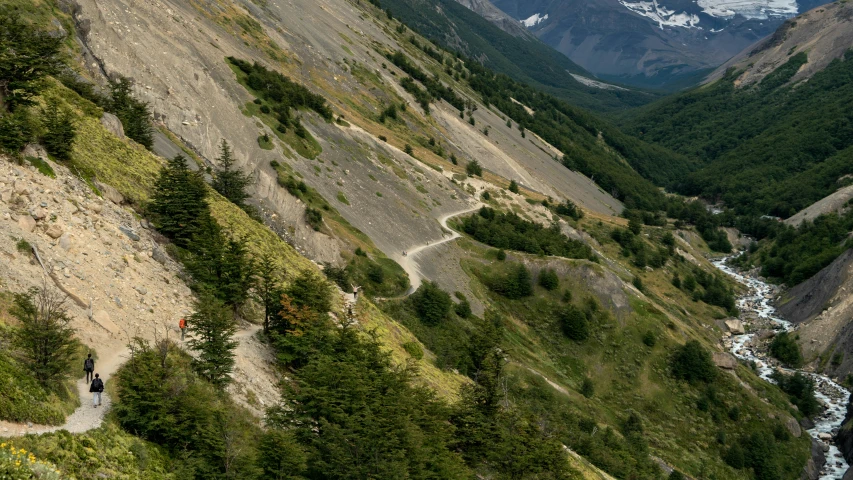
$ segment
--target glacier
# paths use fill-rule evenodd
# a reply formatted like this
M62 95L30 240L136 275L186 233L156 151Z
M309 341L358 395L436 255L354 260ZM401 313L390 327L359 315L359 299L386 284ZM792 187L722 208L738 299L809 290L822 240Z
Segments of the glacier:
M748 19L758 19L763 20L773 17L791 17L798 14L798 6L796 0L697 0L697 5L702 8L703 12L711 16L721 18L730 18L736 15L740 15Z

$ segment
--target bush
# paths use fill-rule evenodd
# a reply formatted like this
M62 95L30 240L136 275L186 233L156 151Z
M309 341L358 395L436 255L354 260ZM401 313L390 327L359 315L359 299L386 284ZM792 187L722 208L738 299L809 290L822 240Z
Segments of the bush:
M422 284L415 293L410 296L410 299L418 316L424 324L433 325L437 324L446 318L449 313L453 303L449 295L445 292L434 282L427 281Z
M496 255L496 259L499 261L505 261L506 259L506 254L505 250L501 249L498 249Z
M299 307L306 307L318 313L324 314L331 310L332 302L332 288L329 283L311 270L303 270L293 281L290 286L286 289L285 293L292 299L294 304Z
M803 415L810 417L819 412L820 406L815 396L814 386L814 381L809 377L799 372L792 375L788 375L775 371L771 374L771 378L779 385L780 389L788 395L791 401Z
M402 345L405 351L412 357L418 360L422 359L424 355L424 352L422 348L419 343L415 342L407 342Z
M585 377L582 383L581 389L580 391L583 396L587 398L591 398L594 394L594 386L593 382L589 377Z
M13 155L17 154L30 142L34 135L33 123L26 109L21 108L10 114L0 115L0 150Z
M647 331L643 336L642 340L645 345L649 347L653 347L656 345L657 339L657 338L653 331Z
M787 332L783 332L775 336L770 345L769 351L771 355L779 360L786 365L792 368L799 368L803 363L803 359L801 350L793 335Z
M305 218L306 222L313 230L318 231L320 230L323 224L323 219L322 212L315 208L311 207L307 207L305 211Z
M477 160L473 160L466 164L466 173L470 176L482 176L482 172L483 170L481 164Z
M511 181L508 187L508 190L513 193L518 194L519 192L519 187L518 183L514 180L511 180Z
M589 338L590 333L589 322L586 315L578 308L571 304L557 310L557 317L563 332L568 338L577 342L582 342Z
M538 281L539 285L549 291L556 290L559 286L559 278L557 274L554 270L549 268L550 269L544 269L540 272Z
M16 294L10 312L20 323L19 328L14 332L13 343L20 353L24 364L30 369L36 381L44 386L54 388L58 387L67 376L71 359L76 349L76 344L73 338L74 330L71 326L71 315L67 312L66 296L45 286L40 289L33 288L23 294Z
M530 271L522 264L518 263L509 266L507 271L502 275L495 275L485 280L486 286L493 291L509 299L518 299L527 297L533 294Z
M671 360L671 370L674 377L691 383L702 382L709 383L715 379L717 372L710 353L702 347L700 343L695 340L691 340L684 345L678 348Z

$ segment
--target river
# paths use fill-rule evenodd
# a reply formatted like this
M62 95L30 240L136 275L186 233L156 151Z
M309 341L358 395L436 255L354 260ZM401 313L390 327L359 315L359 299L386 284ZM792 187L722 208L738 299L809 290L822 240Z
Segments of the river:
M827 434L834 436L835 431L840 428L845 417L850 392L823 375L802 371L815 381L815 396L828 408L814 419L815 427L806 431L814 438L819 439L821 443L829 446L826 452L826 464L821 471L819 478L823 480L841 480L848 468L848 464L836 445L827 439ZM776 310L771 303L774 289L766 283L756 278L742 275L726 264L730 256L712 263L719 269L748 287L748 292L737 300L741 314L740 319L752 318L761 323L769 323L775 330L786 331L794 329L792 324L776 316ZM752 344L753 333L742 334L731 337L731 352L739 359L755 362L760 377L771 382L770 376L776 367L769 362L766 354L757 350ZM749 325L749 320L744 320L745 325Z

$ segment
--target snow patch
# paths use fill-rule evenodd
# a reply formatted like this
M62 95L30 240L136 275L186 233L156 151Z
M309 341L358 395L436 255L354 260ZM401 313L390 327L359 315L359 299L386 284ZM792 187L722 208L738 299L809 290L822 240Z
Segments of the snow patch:
M542 15L537 13L527 18L527 19L521 20L521 22L525 27L530 28L548 19L548 14Z
M620 0L621 4L630 10L636 13L651 19L658 24L662 30L665 26L692 28L702 28L697 25L700 20L698 15L692 14L685 12L678 13L663 6L658 4L657 0L632 2ZM712 0L698 0L701 1L714 1Z
M736 15L740 15L748 19L759 19L763 20L772 17L791 17L798 14L798 8L796 0L697 0L697 5L702 8L704 13L714 17L725 18L730 18Z
M576 74L570 73L571 76L580 83L586 86L607 90L628 90L624 88L592 79Z

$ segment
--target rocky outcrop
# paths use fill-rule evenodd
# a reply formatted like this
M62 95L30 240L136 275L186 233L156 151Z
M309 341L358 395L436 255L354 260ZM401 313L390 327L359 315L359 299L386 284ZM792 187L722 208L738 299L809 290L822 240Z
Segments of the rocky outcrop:
M822 443L812 437L811 444L811 455L803 469L801 480L818 480L820 477L820 472L826 462Z
M737 319L731 319L724 322L728 330L734 335L741 335L745 333L745 329L743 324L741 320Z
M108 131L112 133L119 138L124 138L125 136L123 125L118 117L108 112L104 112L101 118L101 123Z
M841 452L849 463L853 462L853 404L848 403L846 416L843 423L836 436L836 444Z
M713 352L713 361L716 366L723 369L730 370L734 370L737 366L737 360L732 354L725 352Z

